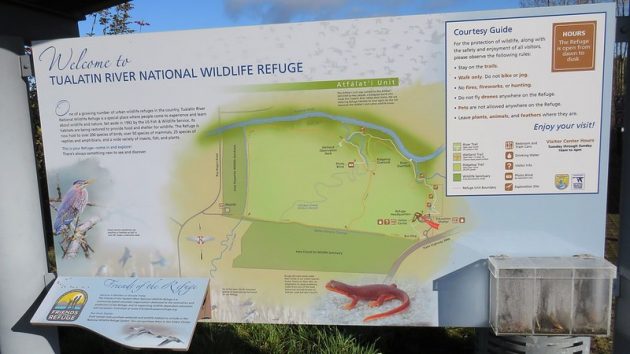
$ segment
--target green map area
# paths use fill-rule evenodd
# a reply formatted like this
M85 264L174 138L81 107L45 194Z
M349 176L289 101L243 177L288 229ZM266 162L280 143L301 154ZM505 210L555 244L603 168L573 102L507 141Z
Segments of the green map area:
M233 267L249 268L336 271L363 273L386 273L399 256L419 242L425 243L445 229L439 227L450 223L451 218L444 215L443 168L443 147L424 144L403 131L394 130L375 117L366 114L359 117L343 113L334 114L329 111L276 109L231 116L230 122L212 125L199 135L202 142L222 142L223 216L249 222L249 226L242 236L240 254L234 259Z

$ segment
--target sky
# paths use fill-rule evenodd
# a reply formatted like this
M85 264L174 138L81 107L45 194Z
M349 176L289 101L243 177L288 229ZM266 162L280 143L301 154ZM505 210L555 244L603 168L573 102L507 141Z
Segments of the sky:
M178 0L134 0L133 20L141 20L151 25L142 27L133 24L135 31L153 32L252 25L278 23L370 17L484 10L514 8L520 7L519 0ZM80 22L81 35L91 31L93 17L87 17L86 21ZM99 32L98 25L95 32Z

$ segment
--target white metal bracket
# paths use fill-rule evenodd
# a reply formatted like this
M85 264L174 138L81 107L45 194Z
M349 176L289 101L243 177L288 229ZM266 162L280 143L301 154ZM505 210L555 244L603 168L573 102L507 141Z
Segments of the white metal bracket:
M44 274L44 287L46 287L52 283L56 278L56 275L53 273L48 273Z
M31 59L30 55L26 54L22 55L19 56L19 57L21 72L22 77L25 78L33 76L33 72L32 68Z

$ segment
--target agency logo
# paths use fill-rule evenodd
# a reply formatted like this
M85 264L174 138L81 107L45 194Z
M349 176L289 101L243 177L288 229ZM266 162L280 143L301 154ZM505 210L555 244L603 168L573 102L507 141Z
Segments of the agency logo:
M585 186L585 175L583 174L572 174L571 177L571 188L574 190L583 190Z
M566 189L569 185L569 175L567 174L556 174L555 177L554 182L555 186L558 190L562 190Z
M65 293L58 298L47 316L47 320L52 321L74 321L78 318L86 303L88 298L87 293L84 291L79 289L75 289Z

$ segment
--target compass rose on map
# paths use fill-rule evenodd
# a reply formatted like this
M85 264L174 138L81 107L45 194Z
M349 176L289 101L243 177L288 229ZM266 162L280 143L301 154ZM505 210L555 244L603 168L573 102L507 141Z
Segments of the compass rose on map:
M207 235L202 235L201 232L201 227L199 223L199 230L200 234L187 237L187 240L194 242L199 246L200 250L200 259L203 260L203 248L202 248L205 244L207 242L214 240L214 237Z

